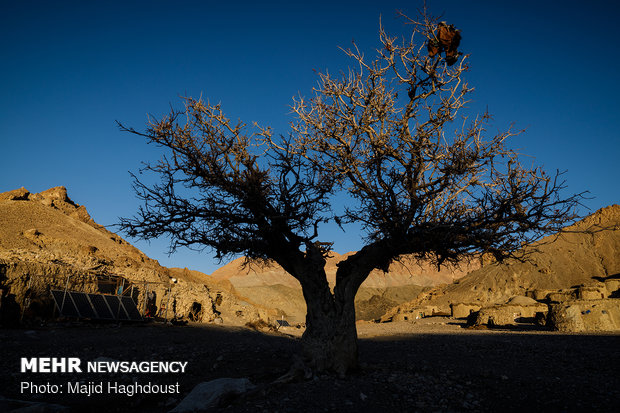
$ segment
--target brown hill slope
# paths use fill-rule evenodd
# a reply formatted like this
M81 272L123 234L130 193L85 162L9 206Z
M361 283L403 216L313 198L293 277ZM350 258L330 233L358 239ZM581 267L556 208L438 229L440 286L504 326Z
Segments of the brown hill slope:
M123 275L128 272L137 277L136 272L143 272L142 276L152 281L162 281L161 273L153 279L152 271L162 269L156 261L150 259L140 251L115 234L107 230L93 221L84 207L73 203L68 197L65 187L56 187L38 194L30 194L24 189L9 192L0 195L0 257L5 259L20 258L30 259L40 262L51 262L73 266L83 272L97 270L101 273L109 270L112 262L116 275Z
M439 270L434 266L406 255L398 262L394 262L387 273L377 270L373 271L361 287L356 297L356 314L358 319L368 320L380 317L385 311L394 306L408 301L414 298L424 290L440 284L449 283L480 267L478 262L464 263L458 267L443 267ZM290 321L299 323L305 320L306 307L299 282L278 265L274 263L262 266L252 264L244 266L244 258L239 258L215 271L211 276L216 279L229 281L241 295L260 305L274 307L287 316ZM326 268L328 281L332 287L335 281L337 264L352 253L342 254L332 252L327 261Z
M456 267L443 267L439 270L428 263L406 256L399 261L392 263L387 274L379 270L374 270L362 285L363 288L380 288L397 287L405 285L432 286L444 283L450 283L479 267L478 263L471 263ZM250 287L275 285L279 284L294 288L301 288L298 282L278 265L274 263L263 266L253 265L243 266L244 258L239 258L213 272L212 277L218 279L227 279L236 287ZM338 263L353 253L339 254L333 251L327 261L326 270L329 284L333 286Z
M449 285L436 288L423 294L415 300L392 310L390 314L410 309L417 306L430 305L438 307L442 311L449 311L450 303L468 303L486 305L504 303L511 297L518 295L525 295L526 291L535 289L550 290L567 288L578 285L595 283L597 279L620 276L620 205L614 205L601 209L566 229L561 234L547 237L534 246L538 251L531 254L527 263L514 260L486 265Z
M13 296L16 302L21 305L34 298L43 302L48 312L50 301L49 288L67 288L81 291L102 291L103 278L133 284L138 303L143 303L146 291L156 292L157 306L176 302L177 314L186 315L198 306L203 310L199 319L206 322L221 319L231 322L245 322L259 317L264 311L242 301L231 286L190 271L176 271L163 267L120 237L94 222L89 215L85 207L74 203L68 196L65 187L56 187L34 195L23 188L0 194L0 287ZM177 279L177 283L172 282L173 277Z

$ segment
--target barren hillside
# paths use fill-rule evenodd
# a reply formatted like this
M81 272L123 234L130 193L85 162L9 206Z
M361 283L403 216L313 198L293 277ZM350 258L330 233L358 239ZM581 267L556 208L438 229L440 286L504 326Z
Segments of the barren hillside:
M574 286L591 284L606 278L616 277L620 276L620 205L613 205L602 209L565 229L562 233L545 238L527 251L533 251L526 262L522 262L512 259L505 262L486 265L449 285L438 287L422 295L415 300L402 306L400 310L422 305L436 306L442 311L449 311L450 303L471 303L484 305L504 303L511 297L518 295L525 295L528 290L553 290L569 288ZM391 312L399 312L398 307Z
M439 270L428 263L417 260L409 256L405 256L398 262L394 262L387 273L377 270L373 271L361 287L356 297L356 315L358 319L369 320L378 318L391 307L408 301L416 297L424 290L434 286L451 282L462 277L470 271L479 268L479 262L465 263L458 267L443 267ZM260 305L274 307L287 316L290 322L304 322L306 307L299 282L275 263L261 266L257 264L244 265L244 258L239 258L215 271L211 276L216 279L229 281L241 295ZM342 254L332 252L326 266L328 281L332 287L335 282L337 264L352 253Z
M478 263L470 263L457 267L443 267L439 270L428 263L407 256L401 258L400 262L393 262L387 273L379 270L374 270L361 286L367 288L380 288L397 287L405 285L414 285L426 287L451 282L456 279L479 267ZM236 287L243 287L266 286L279 284L295 288L301 288L298 282L278 265L274 263L264 266L260 266L256 264L244 266L244 258L239 258L213 272L212 277L218 279L227 279ZM337 264L353 253L340 254L333 251L325 266L329 284L334 286Z
M82 291L101 291L103 282L121 282L126 286L133 285L136 299L141 303L146 292L156 292L157 306L176 301L177 314L186 315L198 306L201 310L199 320L207 322L219 320L242 323L262 316L269 317L269 311L254 306L237 297L230 283L220 282L200 273L187 270L171 270L160 265L123 239L93 221L84 206L78 205L69 198L65 187L56 187L34 195L24 188L0 194L0 286L22 307L27 300L44 303L37 308L50 310L49 288L66 288Z

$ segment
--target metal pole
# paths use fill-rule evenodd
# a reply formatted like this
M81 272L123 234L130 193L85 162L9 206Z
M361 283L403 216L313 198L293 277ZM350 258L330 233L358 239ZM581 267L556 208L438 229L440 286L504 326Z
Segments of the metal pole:
M171 289L171 285L169 283L169 287L167 297L167 302L165 312L165 322L167 322L167 317L170 300Z
M61 316L63 310L66 297L70 275L68 275L67 278L65 287L64 291L63 298L60 310Z
M148 288L148 284L145 280L144 285L143 292L142 315L145 315L146 313L147 308Z
M118 296L122 296L124 291L124 286L125 280L126 279L122 278L120 288L117 288L116 295Z

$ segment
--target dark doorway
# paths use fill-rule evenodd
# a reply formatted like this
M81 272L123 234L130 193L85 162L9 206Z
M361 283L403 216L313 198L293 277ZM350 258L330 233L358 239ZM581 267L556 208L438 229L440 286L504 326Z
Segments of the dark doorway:
M188 316L188 317L190 321L201 321L202 319L202 306L199 302L194 302L192 305L190 312Z

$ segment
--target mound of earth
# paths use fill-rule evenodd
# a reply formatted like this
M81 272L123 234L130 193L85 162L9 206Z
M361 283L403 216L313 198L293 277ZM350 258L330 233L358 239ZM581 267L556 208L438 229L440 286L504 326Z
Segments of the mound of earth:
M230 283L213 279L204 274L193 271L167 268L163 267L119 236L93 221L85 207L72 201L64 187L55 187L35 195L23 188L0 194L0 287L3 291L3 303L13 302L22 307L27 306L24 312L26 317L43 317L51 315L53 308L49 290L54 288L90 292L115 293L121 288L131 293L139 305L145 305L147 293L154 297L157 308L167 305L175 308L178 315L191 315L198 321L223 321L233 323L243 323L262 317L269 317L273 311L257 307L239 298ZM173 308L167 314L172 318Z
M560 290L582 285L592 285L604 280L620 276L620 205L613 205L602 209L558 233L545 238L526 249L527 261L511 259L501 263L492 263L473 271L449 285L437 287L422 294L414 300L393 309L385 315L385 319L421 306L435 306L442 312L450 312L450 304L466 303L487 306L504 303L510 298L516 296L525 296L528 291L543 290Z

